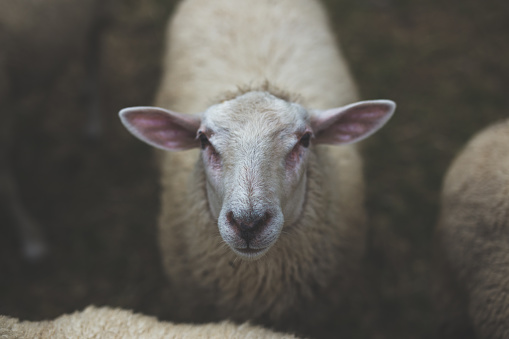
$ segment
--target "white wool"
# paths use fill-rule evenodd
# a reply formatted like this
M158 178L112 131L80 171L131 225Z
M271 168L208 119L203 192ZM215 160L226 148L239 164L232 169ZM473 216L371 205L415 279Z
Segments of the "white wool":
M229 322L223 322L215 324L194 325L190 324L177 324L159 321L154 317L138 314L125 310L105 307L99 308L89 306L83 311L61 316L51 321L32 322L22 321L0 315L0 338L5 339L143 339L161 339L208 338L235 339L239 338L260 339L296 339L294 335L277 333L258 327L252 326L248 324L236 325Z
M157 106L183 114L196 114L205 129L215 129L218 122L225 132L214 134L200 129L223 156L225 172L233 168L225 186L219 188L213 181L213 154L195 150L161 153L162 208L159 223L159 241L165 269L178 302L177 316L186 320L206 320L233 319L237 321L251 320L281 329L295 329L304 333L314 333L338 321L351 285L356 285L365 238L364 190L361 159L354 145L329 146L312 144L305 152L304 167L294 183L282 184L284 175L275 169L305 129L313 112L342 106L357 100L356 89L319 2L312 0L188 0L181 3L169 25L163 75L156 102ZM268 246L256 261L243 260L235 250L238 234L225 226L224 220L232 219L242 207L251 204L253 210L261 209L270 202L268 218L275 226L264 234L260 246ZM284 137L282 142L273 147L276 140L255 142L263 133ZM253 189L234 184L239 177L252 183ZM257 161L253 153L264 156L265 162ZM258 121L257 117L267 117L272 122ZM291 186L291 194L280 194ZM258 189L265 189L263 194L255 195ZM243 133L240 139L235 139L235 133Z
M509 338L509 240L507 236L509 229L509 120L505 120L485 129L472 138L456 158L445 177L442 195L442 210L436 233L437 245L437 265L441 269L436 298L439 313L441 334L442 338L465 338L467 333L475 333L480 338Z

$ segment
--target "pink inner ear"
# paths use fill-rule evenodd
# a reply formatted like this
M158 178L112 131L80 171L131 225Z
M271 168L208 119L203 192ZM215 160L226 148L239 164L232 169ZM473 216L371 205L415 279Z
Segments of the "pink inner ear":
M383 100L373 101L362 102L343 107L322 112L315 117L313 121L313 125L315 132L316 142L326 144L345 144L357 142L371 135L384 125L392 115L395 107L394 102Z
M120 114L122 121L131 133L143 141L155 147L162 149L175 151L198 147L199 143L196 139L196 133L200 125L200 118L195 116L188 116L153 107L135 107L122 110Z

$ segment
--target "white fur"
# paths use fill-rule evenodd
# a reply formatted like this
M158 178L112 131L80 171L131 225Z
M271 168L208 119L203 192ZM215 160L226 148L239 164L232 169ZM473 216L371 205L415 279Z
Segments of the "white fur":
M0 339L91 339L95 338L114 339L169 339L202 338L235 339L239 338L262 339L296 339L293 335L274 332L247 324L237 325L227 322L212 324L193 325L189 324L177 324L159 321L154 317L139 314L135 314L130 311L105 307L99 308L89 306L83 311L61 316L54 320L38 322L20 321L16 319L0 316Z
M366 130L375 131L391 116L395 106L390 101L377 101L341 107L356 100L356 90L342 56L328 27L326 17L318 2L313 0L189 0L181 3L169 27L163 77L157 98L157 106L198 117L201 123L196 133L201 140L207 140L203 150L161 154L162 174L162 206L159 237L164 266L179 301L179 315L182 319L209 320L229 318L241 321L249 319L278 328L289 328L312 334L337 321L349 289L355 284L364 246L365 224L361 159L354 145L346 144L362 139ZM267 225L251 242L247 252L242 238L232 225L232 220L254 217L266 216ZM160 141L161 135L170 137L185 124L172 125L177 115L167 111L168 122L154 124L155 131L143 128L143 140L156 140L164 149L177 150ZM355 121L344 128L333 129L323 137L313 132L322 133L346 116L348 112L362 112L357 116L369 119ZM122 119L129 129L134 118L160 109L121 111ZM184 126L186 146L193 146L192 130ZM305 133L312 133L311 144L308 148L299 141ZM340 132L352 132L346 139L334 138ZM384 118L376 123L370 117L381 113ZM366 107L381 108L372 112L362 110ZM337 146L317 145L325 142ZM171 131L157 128L167 126ZM239 86L250 90L239 91ZM240 92L229 96L227 92Z
M450 167L444 180L441 203L441 214L436 231L437 249L437 265L440 269L436 299L439 312L440 326L440 338L469 338L468 333L479 338L509 338L509 153L509 118L482 130L475 135L458 155Z

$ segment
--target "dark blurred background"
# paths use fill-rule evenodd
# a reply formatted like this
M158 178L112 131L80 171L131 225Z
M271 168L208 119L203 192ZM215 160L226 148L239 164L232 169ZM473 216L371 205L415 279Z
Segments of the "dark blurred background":
M151 149L130 136L119 123L117 113L122 107L152 104L159 79L165 24L175 2L166 0L46 0L0 0L0 188L15 195L39 226L49 249L47 255L39 260L27 259L22 250L22 236L17 226L11 194L0 194L0 313L29 320L48 319L92 304L118 306L171 319L173 310L164 301L167 296L157 247L158 173ZM368 331L372 338L434 338L435 319L431 300L432 236L439 209L439 193L442 177L455 154L476 131L509 115L509 4L501 0L325 0L331 21L359 86L362 99L388 98L398 102L397 114L386 127L364 143L367 200L370 222L366 266L376 304L365 314L373 325Z

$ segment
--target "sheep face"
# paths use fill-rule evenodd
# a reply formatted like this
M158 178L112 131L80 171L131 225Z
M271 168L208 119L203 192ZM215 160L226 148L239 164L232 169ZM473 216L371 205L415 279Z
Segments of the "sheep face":
M125 109L120 112L121 119L130 132L142 140L156 147L167 150L182 150L197 147L201 148L201 160L204 164L207 196L211 214L217 221L221 237L240 258L253 260L261 257L275 244L284 226L296 223L304 207L306 196L306 171L309 155L315 144L347 144L363 139L381 127L391 116L395 107L394 102L383 100L369 101L324 111L310 111L299 105L282 100L266 92L255 91L244 94L234 99L212 106L200 115L184 115L152 107L137 107Z
M234 99L211 107L204 114L198 133L206 175L207 194L212 215L217 218L220 233L225 242L241 257L254 260L264 254L277 240L284 224L293 224L299 216L305 198L306 176L306 165L312 133L308 112L301 106L277 98L265 92L251 92Z

